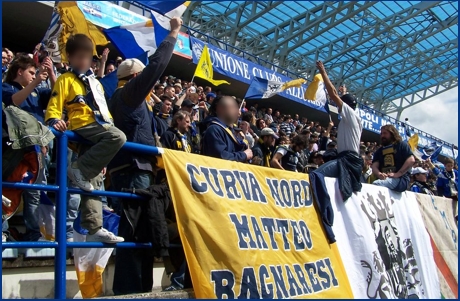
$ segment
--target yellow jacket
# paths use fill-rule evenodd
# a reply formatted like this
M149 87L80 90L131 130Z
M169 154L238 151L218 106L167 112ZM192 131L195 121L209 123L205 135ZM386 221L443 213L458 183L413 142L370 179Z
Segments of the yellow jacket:
M85 85L81 82L75 74L69 72L63 74L57 79L48 104L45 116L45 121L52 119L62 119L63 112L66 112L69 122L70 123L68 129L72 130L80 128L90 124L96 122L93 112L90 107L86 103L86 95L87 93Z

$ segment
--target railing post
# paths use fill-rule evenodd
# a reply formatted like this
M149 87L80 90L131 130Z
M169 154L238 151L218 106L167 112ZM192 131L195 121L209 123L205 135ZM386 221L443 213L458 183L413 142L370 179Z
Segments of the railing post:
M57 149L56 184L59 188L56 197L56 219L55 223L57 247L55 253L55 299L66 299L66 251L67 247L66 234L66 217L67 195L67 150L68 138L65 133L60 133L57 137Z

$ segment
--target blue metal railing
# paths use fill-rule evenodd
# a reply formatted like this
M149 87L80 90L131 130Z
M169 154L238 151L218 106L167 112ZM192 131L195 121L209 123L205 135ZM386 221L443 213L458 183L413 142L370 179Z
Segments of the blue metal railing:
M56 212L55 227L56 231L55 238L56 242L10 242L2 243L2 249L9 248L55 248L55 278L54 299L66 299L66 260L67 248L149 248L153 246L149 243L140 243L126 242L115 244L109 244L94 242L67 242L66 235L67 193L74 193L98 196L104 196L136 199L140 199L140 196L130 193L106 191L99 191L87 192L77 189L72 189L67 187L67 145L69 140L84 143L89 143L73 132L67 131L64 133L58 132L53 129L57 142L56 185L45 185L18 183L2 182L2 187L29 190L39 190L56 192ZM128 150L133 152L151 155L159 155L161 150L156 147L143 145L130 142L126 142L123 147L124 150ZM170 246L175 248L175 245Z
M228 51L229 48L234 49L241 53L243 58L251 58L251 61L256 62L260 65L275 70L275 69L282 73L286 76L293 78L304 78L304 77L294 72L288 70L273 63L260 58L237 47L231 45L223 41L210 36L209 35L198 30L192 28L186 25L182 25L193 37L192 33L196 33L204 37L208 43L214 41L219 44L218 47L222 48L221 44L225 47L224 51ZM396 125L397 124L404 124L404 122L383 113L363 104L360 104L361 108L365 109L365 110L374 112L377 115L382 117ZM425 137L435 140L442 143L447 146L453 148L454 144L445 141L419 129L414 127L411 124L410 128L414 129L414 132L420 134ZM146 17L146 12L150 17L150 9L144 5L139 1L124 1L142 10L142 15ZM120 1L111 1L115 4L120 5ZM453 152L453 156L455 155Z

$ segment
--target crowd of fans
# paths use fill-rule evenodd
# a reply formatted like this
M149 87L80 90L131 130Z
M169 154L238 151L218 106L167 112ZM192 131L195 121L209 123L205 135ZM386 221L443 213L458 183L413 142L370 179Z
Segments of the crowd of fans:
M156 170L154 157L120 149L126 141L155 146L266 167L316 175L339 177L344 182L344 200L348 191L360 190L356 183L372 183L400 191L410 189L422 193L431 193L456 198L458 177L453 161L447 161L444 169L434 166L431 161L416 161L407 143L403 141L393 126L382 127L381 144L361 141L362 127L359 116L354 112L356 102L343 85L338 91L332 86L322 63L317 63L331 99L338 106L342 119L337 128L332 121L325 125L298 115L287 115L279 111L254 105L249 107L240 99L175 77L163 75L171 57L181 24L180 18L171 19L171 32L150 58L147 66L138 60L117 58L114 62L108 60L109 50L104 50L100 59L93 59L93 46L90 39L82 34L69 37L65 50L70 64L53 63L41 46L37 45L33 54L18 53L15 57L6 47L2 52L3 83L2 88L3 104L17 106L33 115L38 121L59 131L73 130L94 145L69 145L68 175L69 184L86 191L103 190L105 177L111 179L104 184L115 192L125 189L146 189L152 185L165 185L165 174ZM89 231L87 240L114 243L137 239L127 210L134 210L131 200L109 199L85 195L68 195L68 240L72 242L72 224L77 211L81 210L81 226ZM152 286L153 255L148 251L120 248L117 252L114 288L116 295L149 291ZM40 192L31 191L24 194L24 217L26 232L20 239L33 241L42 239L37 220ZM121 216L118 236L102 228L102 208L114 211ZM109 99L97 86L97 80L112 72L117 72L118 88ZM184 288L185 263L183 260L172 277L172 289ZM43 157L49 166L53 144L41 148ZM3 239L13 240L8 234L8 223L3 221ZM393 163L388 163L388 155L392 156ZM174 228L174 217L168 225ZM46 174L42 183L46 184Z

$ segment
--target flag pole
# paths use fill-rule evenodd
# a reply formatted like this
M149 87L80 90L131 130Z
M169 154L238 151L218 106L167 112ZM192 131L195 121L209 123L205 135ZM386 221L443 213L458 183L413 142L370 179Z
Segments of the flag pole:
M240 112L245 101L245 99L243 99L240 105L239 111L240 109Z

